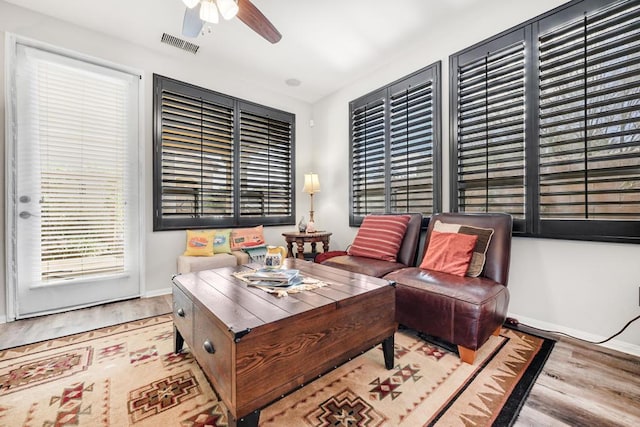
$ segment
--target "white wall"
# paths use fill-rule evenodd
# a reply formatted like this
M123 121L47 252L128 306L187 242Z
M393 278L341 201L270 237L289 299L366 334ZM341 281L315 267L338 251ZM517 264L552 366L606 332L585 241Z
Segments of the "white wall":
M587 339L598 340L611 335L640 313L639 301L640 271L640 245L599 243L542 239L514 238L509 288L511 293L510 315L532 326L563 331ZM559 0L541 0L534 2L503 0L482 1L482 9L466 9L453 19L442 21L424 31L424 37L390 60L387 65L370 72L351 84L315 104L313 108L313 151L323 188L317 196L315 205L317 226L333 231L331 249L344 249L352 240L356 231L348 226L349 168L348 103L354 99L436 61L442 60L443 128L443 183L444 211L449 210L449 106L448 99L449 77L449 55L565 3ZM609 346L640 355L640 320L632 325Z
M143 293L148 296L170 291L170 279L176 268L176 257L185 250L185 231L152 232L152 74L156 73L237 97L296 114L296 179L301 190L304 175L309 169L309 149L311 145L311 130L309 126L311 106L305 103L253 86L250 82L239 80L236 73L221 64L214 69L203 68L197 65L192 54L158 43L157 51L153 51L112 38L8 4L0 0L0 79L4 84L5 62L4 47L5 33L9 32L126 66L138 69L143 75L145 113L140 122L144 128L144 151L145 233L145 272ZM5 264L6 237L4 228L6 197L4 185L5 167L5 110L5 84L0 87L0 168L2 200L0 204L0 284L0 322L6 318L6 301ZM268 243L283 244L282 232L292 230L294 226L265 228L265 237ZM297 194L297 212L308 211L309 199Z

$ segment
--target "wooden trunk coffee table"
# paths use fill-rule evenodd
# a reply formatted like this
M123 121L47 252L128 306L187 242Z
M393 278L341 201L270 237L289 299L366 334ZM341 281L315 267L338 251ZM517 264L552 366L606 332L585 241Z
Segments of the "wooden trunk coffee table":
M248 267L230 267L179 275L173 279L175 350L180 351L185 341L227 408L230 426L257 426L261 409L277 399L379 343L383 346L384 363L387 369L393 368L394 333L397 327L395 320L395 289L388 281L296 259L287 259L284 267L299 269L301 274L324 281L330 285L280 298L246 284L232 275L234 271L245 271Z

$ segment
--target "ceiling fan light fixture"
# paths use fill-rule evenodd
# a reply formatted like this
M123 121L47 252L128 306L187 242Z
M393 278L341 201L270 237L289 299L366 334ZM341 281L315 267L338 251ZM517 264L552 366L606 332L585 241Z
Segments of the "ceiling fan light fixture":
M219 21L218 11L215 2L212 0L203 0L201 4L200 11L200 18L204 21L212 23L216 25Z
M185 5L190 9L191 9L197 5L200 1L201 0L182 0Z
M217 5L220 13L225 20L229 20L236 16L238 12L239 8L235 0L216 0Z

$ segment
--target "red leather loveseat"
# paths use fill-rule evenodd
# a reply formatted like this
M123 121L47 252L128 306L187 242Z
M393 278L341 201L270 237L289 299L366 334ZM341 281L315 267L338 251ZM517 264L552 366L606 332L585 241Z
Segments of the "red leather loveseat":
M331 257L327 259L318 261L324 265L376 277L381 277L393 271L410 266L416 265L415 264L423 217L420 213L413 213L409 214L384 214L387 215L408 215L410 216L402 242L396 256L396 261L391 261L363 256L351 255L344 251L341 255Z

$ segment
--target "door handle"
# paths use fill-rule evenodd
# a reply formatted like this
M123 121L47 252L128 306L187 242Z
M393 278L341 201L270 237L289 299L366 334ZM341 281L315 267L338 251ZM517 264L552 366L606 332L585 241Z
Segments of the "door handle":
M185 317L185 312L183 308L181 308L177 310L177 315L180 317Z

